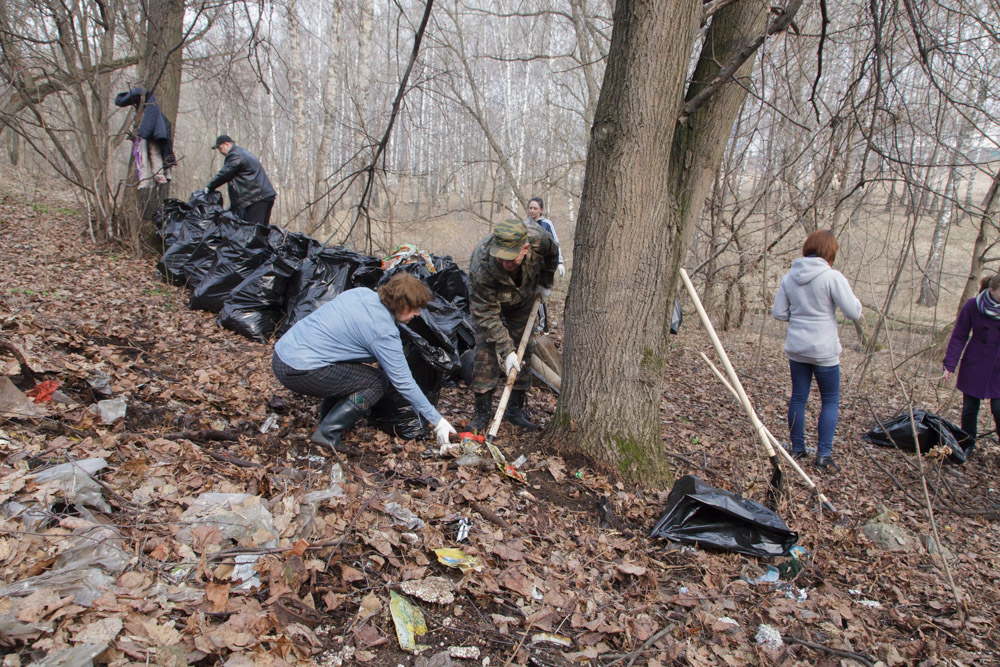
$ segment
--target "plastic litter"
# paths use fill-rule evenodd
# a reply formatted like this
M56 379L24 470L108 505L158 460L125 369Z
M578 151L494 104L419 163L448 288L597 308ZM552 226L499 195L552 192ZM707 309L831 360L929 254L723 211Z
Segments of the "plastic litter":
M460 549L452 548L439 548L433 550L439 562L446 566L456 568L465 573L482 571L483 566L479 559L466 553Z
M531 645L542 643L552 644L568 648L573 646L572 641L569 637L545 632L532 634Z
M398 525L401 525L412 531L422 529L425 525L423 520L407 508L402 507L398 502L390 502L385 504L385 512L391 516Z
M467 541L471 526L471 521L467 518L464 517L459 519L455 522L456 542L461 543Z
M755 639L756 643L770 650L775 651L779 649L783 646L783 640L779 631L767 624L759 624Z
M124 397L118 397L114 399L108 399L97 402L97 411L103 424L111 424L118 420L125 417L127 409L127 403Z
M895 447L908 451L916 451L918 443L920 453L926 453L938 446L948 447L949 453L949 460L955 463L965 464L966 459L965 454L958 442L968 437L959 427L937 415L921 410L913 410L913 426L911 426L909 413L905 411L889 420L883 422L881 426L877 424L862 437L866 441L880 446ZM914 425L917 434L917 443L913 438Z
M273 428L277 423L278 419L278 415L274 413L270 413L266 419L259 429L260 433L265 434Z
M72 505L91 507L103 512L111 512L111 508L102 497L103 488L91 476L108 466L104 458L92 458L57 465L26 476L40 485L48 486L50 491Z
M33 667L92 667L94 659L106 650L109 643L98 644L84 643L69 647L60 649L49 654L39 661L32 663Z
M427 632L427 627L422 612L405 598L394 591L390 590L390 609L400 646L403 650L414 653L430 647L417 644L417 638Z
M279 537L274 525L272 513L263 505L261 497L248 494L211 492L199 495L194 502L180 517L181 527L177 533L177 538L180 542L190 545L193 540L192 530L199 525L214 525L218 527L223 538L253 547L273 548L277 546Z
M777 514L757 502L743 498L730 492L711 487L695 476L687 475L677 480L667 499L667 510L652 531L651 536L684 543L692 543L702 547L711 547L766 558L787 555L798 539L798 534L790 530Z
M235 582L240 581L241 583L234 589L240 591L249 591L260 587L262 583L256 570L255 567L261 556L256 554L240 554L235 556L234 560L235 564L231 577L231 581Z
M40 417L46 414L44 409L22 393L11 381L7 376L0 377L0 416L5 417L17 418Z
M112 392L110 385L110 379L108 375L99 370L93 370L87 378L87 382L95 393L104 396L110 396Z

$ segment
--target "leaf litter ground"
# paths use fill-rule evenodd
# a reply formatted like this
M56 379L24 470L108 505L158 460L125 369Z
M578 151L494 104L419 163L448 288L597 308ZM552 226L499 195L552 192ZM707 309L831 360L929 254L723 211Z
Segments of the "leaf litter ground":
M974 465L960 468L925 460L939 532L962 603L959 609L938 557L921 547L890 552L861 535L864 523L881 512L914 534L930 534L915 458L861 442L873 419L867 403L845 390L836 445L842 473L816 477L841 514L820 513L806 487L786 470L786 492L778 511L811 555L806 567L785 587L750 583L764 573L765 561L652 540L647 535L663 511L667 490L633 489L595 470L585 457L555 456L540 437L501 429L502 447L510 460L524 454L527 488L500 477L490 466L461 467L426 442L402 441L363 425L347 438L364 455L339 458L308 444L318 402L284 391L269 372L270 349L219 328L210 314L187 310L187 292L159 281L149 259L131 259L87 241L79 222L7 200L0 207L3 270L0 279L0 339L21 351L37 377L28 379L10 350L0 350L3 371L20 390L54 379L72 403L48 404L45 418L1 417L0 499L48 507L43 520L29 530L22 515L2 520L0 566L7 586L50 571L82 526L111 526L128 561L90 605L77 604L56 586L23 592L0 603L0 620L15 615L20 633L1 632L7 665L21 664L90 642L106 646L96 664L218 665L469 664L468 654L479 664L557 665L572 664L990 664L1000 660L996 631L1000 570L996 554L998 447L991 439ZM691 320L671 347L662 406L664 444L681 474L694 473L716 486L762 501L771 470L740 410L696 354L709 348ZM788 380L779 334L725 332L722 338L763 421L782 439ZM203 493L250 494L273 518L273 533L260 530L226 538L225 525L185 523L184 516ZM98 478L110 512L78 512L70 492L32 482L32 470L94 456L109 462ZM399 649L390 609L390 592L434 590L433 601L407 596L422 611L429 632L416 640L429 647L416 657ZM884 357L876 357L869 400L882 419L901 408ZM445 388L439 408L456 425L471 416L471 397L464 387ZM126 418L107 426L86 407L109 396L126 398ZM467 573L438 563L434 549L461 548L483 566ZM554 410L555 396L536 387L529 397L530 414L543 423ZM260 584L246 589L232 579L237 560L255 559ZM842 358L846 387L860 357L849 349ZM757 643L761 623L776 629L783 642ZM456 542L457 520L471 523L468 541ZM98 392L92 379L103 375L109 386Z

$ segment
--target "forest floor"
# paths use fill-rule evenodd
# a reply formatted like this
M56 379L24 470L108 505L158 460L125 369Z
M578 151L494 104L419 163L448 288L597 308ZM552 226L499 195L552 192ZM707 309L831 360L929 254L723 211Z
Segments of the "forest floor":
M282 389L270 372L271 349L220 328L211 314L187 309L188 292L161 281L150 258L133 259L119 249L92 245L81 222L66 212L8 199L0 202L0 380L8 397L54 379L65 402L31 403L0 418L0 649L2 664L99 665L564 665L867 664L976 665L1000 663L1000 557L996 554L1000 451L993 436L984 440L979 458L963 467L924 457L925 487L914 455L871 446L859 436L903 406L885 351L875 357L864 397L850 390L860 355L847 349L836 453L843 471L814 477L839 512L822 511L804 483L788 469L778 512L809 555L793 579L758 583L768 565L789 565L788 558L763 559L649 538L670 490L637 490L592 469L584 457L560 458L542 436L502 430L500 444L510 460L524 454L527 488L501 476L491 467L459 466L429 442L399 440L362 424L346 441L364 452L359 458L335 457L308 444L318 402ZM697 354L712 351L693 314L672 341L662 405L663 442L681 474L695 473L707 483L763 503L771 470L744 415ZM782 441L789 381L780 335L737 330L721 336L762 420ZM389 601L398 592L422 611L427 627L419 656L401 650ZM107 464L98 474L60 482L34 476L47 466L95 458ZM471 394L459 385L445 389L438 407L458 427L472 414ZM861 529L877 515L894 526L897 552L868 538ZM553 412L556 396L538 387L529 396L530 415L543 424ZM89 407L100 399L124 398L126 415L107 426ZM237 494L234 509L208 516L196 501L205 493ZM439 563L438 548L458 548L479 561L465 571ZM930 497L942 552L915 538L933 533L924 497ZM459 519L470 523L468 541L456 542ZM808 423L814 425L818 400L812 397Z

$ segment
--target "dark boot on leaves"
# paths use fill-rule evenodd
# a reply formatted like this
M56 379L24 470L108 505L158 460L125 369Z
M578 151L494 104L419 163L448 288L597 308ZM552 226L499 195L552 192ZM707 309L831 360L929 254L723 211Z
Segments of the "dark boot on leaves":
M536 425L527 419L524 409L526 394L525 390L514 390L511 395L504 417L507 422L526 430L533 431L539 429Z
M342 397L336 397L333 396L324 398L320 406L319 413L320 422L342 399Z
M482 432L488 427L491 418L492 402L492 392L485 392L487 393L474 394L475 402L475 417L468 423L467 428L473 432Z
M343 434L365 415L366 411L351 398L351 396L343 399L332 408L320 421L316 431L312 435L310 439L313 443L331 448L335 451L352 456L360 455L362 451L342 444Z

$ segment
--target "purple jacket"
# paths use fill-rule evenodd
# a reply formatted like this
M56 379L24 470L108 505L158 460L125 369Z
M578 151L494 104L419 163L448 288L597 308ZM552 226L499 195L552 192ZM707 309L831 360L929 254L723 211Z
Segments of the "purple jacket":
M976 298L971 298L963 305L953 330L944 359L944 369L954 372L957 364L959 368L956 386L962 392L976 398L1000 398L1000 321L989 317L981 313L976 304ZM971 340L965 344L971 333Z

